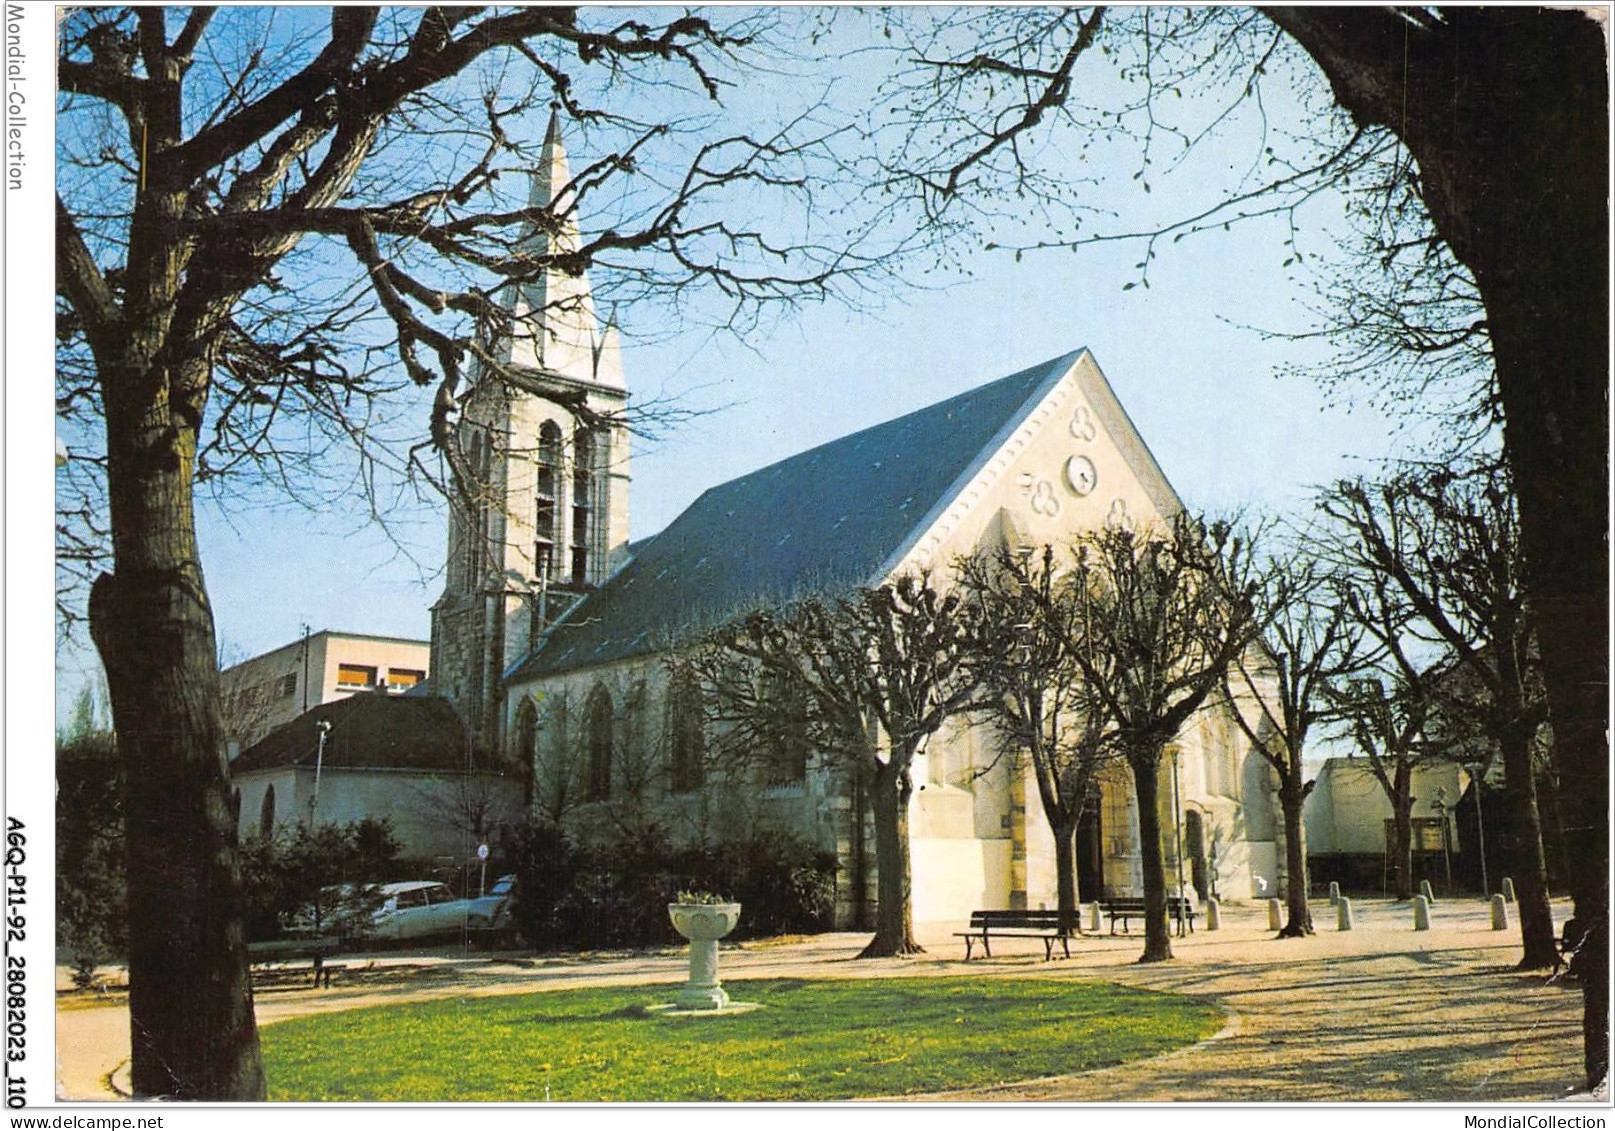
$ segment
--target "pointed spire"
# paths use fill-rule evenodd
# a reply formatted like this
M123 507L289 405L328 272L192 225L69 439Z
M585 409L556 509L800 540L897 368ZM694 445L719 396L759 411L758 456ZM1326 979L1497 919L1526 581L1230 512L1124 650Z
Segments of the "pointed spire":
M559 112L552 109L538 165L531 173L529 206L536 208L553 208L561 225L555 234L557 249L564 252L575 250L580 245L575 216L575 202L568 191L571 187L571 176L561 133ZM535 236L540 250L545 247L544 236L535 232Z
M517 316L529 315L502 353L506 362L556 373L576 380L622 387L620 364L602 364L605 347L595 313L590 284L586 273L572 274L552 267L518 289L513 307ZM529 207L548 210L553 218L549 226L532 225L521 242L522 250L563 255L577 251L582 244L576 219L576 201L563 140L559 110L553 107L537 167L531 171Z

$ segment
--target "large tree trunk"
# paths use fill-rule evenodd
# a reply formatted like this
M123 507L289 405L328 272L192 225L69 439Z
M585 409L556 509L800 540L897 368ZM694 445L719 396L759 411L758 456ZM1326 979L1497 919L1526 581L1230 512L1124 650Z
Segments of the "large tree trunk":
M1506 848L1508 862L1516 888L1523 951L1519 969L1551 968L1557 961L1557 948L1549 901L1546 872L1529 739L1512 734L1501 745L1507 785L1505 798L1508 809L1508 841Z
M1389 847L1392 857L1393 897L1398 900L1411 900L1413 896L1412 857L1412 796L1404 790L1393 798L1392 843Z
M1129 755L1128 761L1134 780L1139 822L1141 867L1145 908L1145 950L1139 962L1167 961L1174 957L1171 947L1160 816L1159 751L1152 753Z
M222 743L214 626L195 545L192 485L195 433L170 407L167 374L130 372L106 375L110 496L115 572L97 578L90 600L91 632L106 669L119 750L126 771L130 1010L133 1088L139 1096L202 1100L262 1100L265 1096L240 903L236 832Z
M1277 937L1284 938L1304 937L1315 933L1308 903L1308 875L1306 863L1303 816L1305 794L1298 784L1280 787L1280 807L1285 829L1286 857L1286 920Z
M1578 10L1443 8L1445 29L1415 28L1399 15L1370 9L1266 9L1323 68L1341 105L1359 120L1393 129L1419 161L1422 197L1440 234L1475 275L1485 305L1505 422L1504 445L1518 495L1530 606L1542 655L1558 764L1566 798L1566 835L1576 915L1599 943L1582 951L1586 1076L1595 1087L1608 1071L1608 849L1609 763L1606 724L1608 685L1607 412L1609 287L1606 40L1603 24Z
M895 760L879 763L871 775L872 808L875 822L877 889L876 933L858 957L864 958L923 953L913 935L908 819L908 808L912 787L907 774L900 769Z
M1073 935L1079 931L1079 918L1075 842L1079 818L1063 814L1057 817L1050 815L1056 865L1057 895L1060 929Z

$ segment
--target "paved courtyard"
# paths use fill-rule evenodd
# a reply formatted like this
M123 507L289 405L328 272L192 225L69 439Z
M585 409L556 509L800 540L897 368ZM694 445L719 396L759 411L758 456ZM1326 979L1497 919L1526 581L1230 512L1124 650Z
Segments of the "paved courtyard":
M1467 1104L1561 1100L1579 1089L1581 994L1576 986L1509 969L1518 954L1517 931L1492 932L1483 903L1444 901L1434 909L1432 931L1413 932L1409 907L1381 900L1358 903L1355 931L1337 932L1329 905L1314 906L1319 934L1307 939L1275 940L1260 905L1224 908L1224 929L1174 940L1175 962L1140 966L1141 937L1098 935L1073 945L1073 958L1046 963L1035 939L996 944L994 958L964 963L955 924L925 924L918 931L928 953L912 959L856 960L867 935L837 934L724 948L723 978L919 976L992 978L1000 976L1097 979L1192 995L1221 1007L1228 1021L1214 1039L1166 1055L1111 1069L920 1098L951 1101L1268 1102L1423 1101ZM258 1022L396 1002L615 984L672 984L684 979L684 952L528 957L452 949L348 956L331 990L265 989L257 997ZM114 1101L128 1096L128 1012L115 995L105 1003L68 994L57 1013L57 1094L63 1100ZM1556 923L1569 916L1568 906L1555 906Z

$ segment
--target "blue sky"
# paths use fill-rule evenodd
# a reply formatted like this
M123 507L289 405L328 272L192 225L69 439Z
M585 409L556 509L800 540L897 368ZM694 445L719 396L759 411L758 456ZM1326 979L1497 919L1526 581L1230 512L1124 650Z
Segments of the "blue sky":
M912 268L903 283L853 305L832 301L773 318L742 340L673 322L658 308L621 309L626 381L636 397L667 398L707 412L634 452L631 531L636 539L656 532L706 488L819 443L925 405L1079 346L1089 346L1169 478L1191 507L1220 511L1250 505L1281 511L1303 507L1311 486L1365 471L1392 454L1417 454L1418 437L1398 433L1372 409L1331 406L1311 381L1278 376L1286 366L1322 357L1315 346L1267 338L1259 331L1304 329L1314 267L1287 265L1289 227L1278 219L1257 219L1164 245L1150 267L1148 287L1137 286L1139 245L1121 243L1016 256L966 241L955 248L968 274ZM399 511L396 542L366 522L357 504L316 514L288 507L204 508L199 516L205 570L225 654L244 657L291 641L303 626L426 638L429 606L439 591L445 537L442 505ZM1305 80L1279 72L1262 122L1233 120L1177 167L1152 173L1154 192L1138 191L1130 152L1098 149L1079 175L1096 178L1091 205L1148 225L1183 215L1212 194L1247 185L1256 155L1272 133L1307 122L1283 84ZM805 92L821 90L820 74L841 74L838 98L856 100L878 77L845 60L819 65L807 60L738 100L741 117L786 116ZM1321 252L1339 223L1340 201L1325 194L1303 210L1305 246ZM58 714L94 664L86 643L59 655ZM588 156L586 138L568 138L575 170ZM1035 222L1019 234L1037 237Z

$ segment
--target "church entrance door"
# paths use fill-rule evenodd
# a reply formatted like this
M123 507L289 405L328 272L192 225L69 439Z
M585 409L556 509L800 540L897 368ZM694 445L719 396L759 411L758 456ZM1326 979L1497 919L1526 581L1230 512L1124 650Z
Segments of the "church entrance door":
M1101 823L1100 807L1096 799L1087 806L1085 814L1077 829L1075 840L1075 850L1079 901L1085 903L1104 899Z

